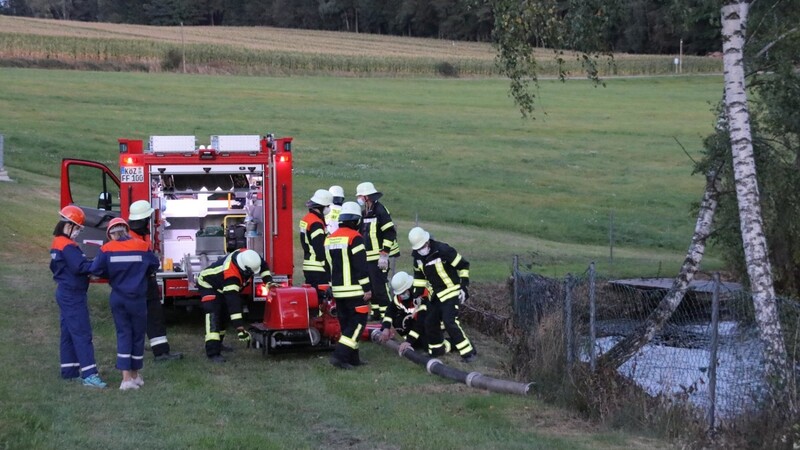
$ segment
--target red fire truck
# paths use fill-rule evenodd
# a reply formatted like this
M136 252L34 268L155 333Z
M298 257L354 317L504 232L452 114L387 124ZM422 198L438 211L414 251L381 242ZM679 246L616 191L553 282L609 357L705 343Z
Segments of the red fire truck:
M230 251L244 247L258 251L269 264L276 282L286 287L291 286L293 270L292 167L292 137L276 138L271 134L264 135L225 135L211 136L208 144L198 145L195 136L151 136L148 142L132 139L119 139L119 171L113 171L100 162L72 159L62 160L61 205L76 204L86 212L86 225L79 239L87 257L92 258L104 242L107 223L114 217L127 217L129 205L138 200L149 200L155 210L151 222L152 247L161 260L161 269L157 275L165 305L175 307L189 307L199 304L199 295L195 282L198 272ZM266 301L268 291L256 281L245 290L251 315L262 310L256 303Z

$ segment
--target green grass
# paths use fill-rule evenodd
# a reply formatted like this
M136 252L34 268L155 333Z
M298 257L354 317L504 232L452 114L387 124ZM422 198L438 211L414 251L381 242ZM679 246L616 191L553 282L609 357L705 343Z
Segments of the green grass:
M295 204L300 206L315 189L339 183L351 197L359 181L372 180L385 194L384 201L400 226L401 246L407 249L404 236L417 218L423 226L442 227L437 237L453 242L473 264L476 280L495 280L507 273L513 254L537 254L535 263L548 274L582 271L591 260L597 260L601 272L612 274L668 273L680 266L695 223L688 209L701 198L703 179L691 175L692 164L675 139L696 158L713 121L710 104L719 97L720 77L690 77L608 80L608 88L595 88L585 81L543 82L539 95L540 116L534 121L522 121L506 95L507 84L501 80L349 79L317 77L258 78L0 69L0 118L6 137L6 164L12 171L17 168L56 178L61 157L95 159L116 166L116 137L146 138L152 134L195 134L202 144L210 134L245 134L274 132L295 137ZM608 260L612 216L614 232L614 262Z
M54 179L16 169L14 183L0 183L0 206L5 213L0 224L0 300L4 311L0 318L0 338L4 344L2 359L4 371L0 386L0 448L278 448L504 448L567 449L653 447L664 443L595 428L531 397L490 394L429 376L421 368L373 344L364 344L362 354L371 364L354 372L340 372L326 363L327 353L296 353L264 359L259 352L238 347L224 366L206 363L202 345L202 327L198 315L188 316L168 328L172 348L187 353L183 361L155 365L148 352L143 373L147 384L139 392L119 392L120 375L114 370L115 336L107 301L108 286L94 284L89 291L96 356L101 373L112 388L98 392L58 378L58 309L53 298L53 286L47 266L48 236L55 219ZM496 362L507 357L503 346L476 333L471 334L484 355L472 368L493 376L506 377ZM449 355L445 361L460 368L460 363Z
M553 275L583 271L590 260L598 260L600 272L653 274L660 266L666 275L680 264L693 227L687 208L701 196L702 179L690 177L691 163L673 141L677 137L695 156L713 118L707 102L716 100L721 82L719 77L612 80L607 89L595 89L583 82L542 83L542 115L534 122L521 121L505 95L506 83L496 80L415 80L215 77L0 69L0 123L6 138L6 166L15 183L0 183L0 293L4 375L0 385L0 445L11 448L208 448L427 448L626 448L664 445L616 432L597 429L531 398L493 395L430 377L420 368L368 343L363 351L371 365L352 374L332 370L320 354L298 354L263 360L259 353L238 350L224 367L211 366L204 361L200 320L193 316L170 326L170 340L188 359L172 365L145 364L146 387L140 392L92 391L58 380L58 313L47 263L50 234L57 218L59 161L64 157L95 159L116 165L116 137L146 138L152 134L195 134L203 141L207 135L275 132L295 137L296 206L318 188L340 183L351 197L358 181L371 180L382 190L401 231L401 245L407 258L405 235L416 217L438 237L454 245L472 262L475 281L500 281L507 277L514 253L531 259L538 271ZM114 332L107 304L107 286L93 286L90 291L97 358L102 372L115 388L121 380L113 368ZM502 378L506 348L471 331L482 354L476 369ZM617 233L613 267L607 259L608 217L613 211Z

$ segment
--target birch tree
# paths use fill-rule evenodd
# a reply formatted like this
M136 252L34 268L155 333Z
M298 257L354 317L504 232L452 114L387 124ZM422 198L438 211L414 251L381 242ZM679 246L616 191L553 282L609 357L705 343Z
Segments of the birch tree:
M730 134L740 225L758 325L765 348L765 358L769 363L769 375L785 376L786 354L776 305L772 275L762 223L747 104L743 51L749 4L743 0L725 0L721 8L725 77L724 114ZM511 81L510 94L525 116L534 110L535 95L530 89L537 81L533 42L541 43L545 46L558 46L570 42L574 50L583 51L583 61L591 61L603 44L596 43L602 37L614 10L619 7L620 1L598 2L592 0L569 2L570 7L580 3L587 12L593 12L585 21L586 26L576 30L578 36L569 36L556 16L557 2L517 0L494 0L496 7L495 37L500 65ZM611 366L618 366L635 353L657 333L681 301L687 285L699 265L715 208L709 203L701 211L687 257L671 291L636 334L619 343L600 360ZM586 67L588 76L597 80L596 66L590 64ZM593 43L587 45L587 39L595 39ZM560 12L562 19L567 14Z
M770 262L768 256L766 239L764 234L751 131L745 80L744 44L749 5L746 1L736 0L721 7L724 72L724 102L730 137L735 185L743 246L752 293L756 319L760 332L760 337L765 347L769 373L782 379L786 366L786 354L777 307Z

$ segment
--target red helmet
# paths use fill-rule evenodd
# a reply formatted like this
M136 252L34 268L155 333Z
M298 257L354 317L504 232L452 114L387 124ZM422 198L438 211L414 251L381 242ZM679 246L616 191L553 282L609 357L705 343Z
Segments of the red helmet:
M111 220L108 225L107 230L107 235L108 239L112 239L110 235L113 229L119 226L123 226L125 228L126 232L130 230L128 223L123 219L118 217Z
M68 205L61 209L60 214L62 219L70 222L83 228L85 221L85 213L78 207L74 205Z

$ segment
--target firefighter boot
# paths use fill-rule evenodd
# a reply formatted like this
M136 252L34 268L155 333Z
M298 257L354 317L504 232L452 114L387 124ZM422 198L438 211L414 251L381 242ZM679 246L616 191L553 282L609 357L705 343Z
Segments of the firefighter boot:
M340 359L335 355L331 355L329 361L333 366L338 368L340 369L349 370L354 369L354 366L347 362L343 361Z

